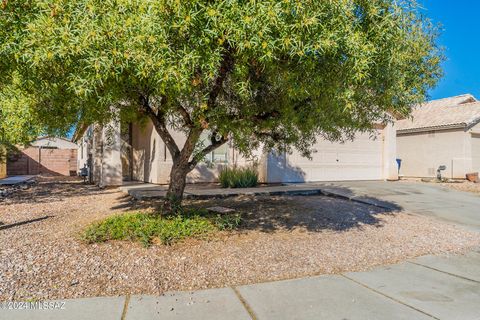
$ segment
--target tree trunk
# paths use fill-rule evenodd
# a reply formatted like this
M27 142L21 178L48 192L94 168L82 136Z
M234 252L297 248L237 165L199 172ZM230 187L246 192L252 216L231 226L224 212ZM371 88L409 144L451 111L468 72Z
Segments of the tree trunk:
M183 197L184 191L186 184L186 176L190 171L188 163L179 163L174 161L170 174L170 179L169 186L165 200L164 205L164 212L169 213L177 213L180 208Z

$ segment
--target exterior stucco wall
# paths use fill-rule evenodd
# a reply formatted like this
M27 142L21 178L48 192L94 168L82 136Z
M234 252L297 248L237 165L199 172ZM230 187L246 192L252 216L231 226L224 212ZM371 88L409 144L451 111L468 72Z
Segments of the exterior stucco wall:
M120 124L116 122L112 122L104 127L102 131L103 154L102 163L102 181L104 185L111 186L122 185L122 173L121 150Z
M388 180L398 180L398 165L396 160L397 152L397 144L396 129L394 124L388 124L383 130L383 179Z
M87 165L88 161L89 147L88 139L87 135L82 136L77 143L78 149L77 156L77 160L78 166L77 171L78 171L86 165Z
M442 176L449 178L465 178L465 174L472 170L471 135L467 132L460 130L449 130L402 134L397 134L397 155L402 161L400 174L407 177L435 177L437 168L441 165L445 165L448 168L442 172Z
M472 172L480 172L480 123L478 123L470 129L470 139L472 163Z
M152 123L149 119L145 124L133 124L132 129L133 169L133 180L141 181L159 184L167 184L171 178L169 176L172 165L172 158L163 141L154 128ZM187 183L212 182L218 181L218 175L221 169L227 165L233 165L242 166L251 164L253 162L244 158L234 148L232 144L227 144L227 153L228 163L199 163L195 169L187 175ZM186 138L182 132L170 130L171 135L179 146L183 146ZM262 163L259 166L259 177L262 182L265 175ZM256 151L254 155L258 162L263 160L261 152Z
M475 124L474 126L470 127L469 132L472 133L476 134L480 134L480 123Z
M471 140L472 156L472 172L480 172L480 134L472 134Z
M81 168L86 162L90 153L92 157L92 173L93 182L101 186L118 186L123 184L121 154L121 148L120 127L118 122L113 121L105 126L95 125L91 126L87 132L82 138L85 144L84 152L86 152L86 156L79 163L79 168Z

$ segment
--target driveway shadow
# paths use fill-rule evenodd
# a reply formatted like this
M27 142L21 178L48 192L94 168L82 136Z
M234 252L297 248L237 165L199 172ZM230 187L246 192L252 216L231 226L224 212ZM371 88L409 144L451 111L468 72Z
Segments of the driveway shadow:
M311 232L326 230L342 231L354 228L360 228L365 225L382 226L382 216L393 215L401 211L402 207L394 203L363 195L356 195L354 191L346 187L334 186L321 186L324 195L278 195L274 196L262 195L254 196L250 195L202 200L184 200L184 205L188 208L206 208L216 206L222 206L234 209L242 215L242 223L239 229L244 231L257 230L264 232L274 232L278 230L303 230ZM152 208L156 210L162 209L163 199L151 199L138 201L128 196L124 196L119 199L119 204L111 209L137 210ZM299 184L300 187L307 184Z
M371 197L357 196L350 188L334 186L325 186L323 192L329 195L312 195L304 196L300 195L252 196L241 196L217 199L199 200L184 200L184 206L192 208L206 208L214 206L222 206L234 209L242 215L242 221L239 230L244 231L255 230L263 232L274 232L278 230L303 230L311 232L318 232L324 230L343 231L368 225L382 227L382 217L395 214L402 208L396 204ZM80 197L95 194L118 193L118 189L101 189L95 186L87 185L77 180L69 180L63 181L54 180L50 181L43 181L26 190L17 190L3 205L23 203L46 203L54 201L68 201L68 197ZM119 194L116 204L110 209L128 211L150 209L159 210L163 204L163 199L151 199L139 201L126 194ZM344 199L350 198L356 201Z
M192 202L190 206L198 207L223 206L234 209L242 215L242 223L239 229L244 231L253 230L265 232L274 232L278 230L303 230L311 232L317 232L325 230L343 231L368 225L382 227L382 217L397 214L399 210L379 207L339 198L319 195L306 196L247 196L232 198Z
M336 185L329 185L317 184L324 194L333 197L347 199L375 206L384 208L392 211L396 211L403 210L402 206L394 202L390 201L383 200L377 197L370 196L363 194L359 194L355 192L355 191L348 187ZM385 192L393 192L389 190ZM399 193L397 190L395 193ZM405 192L404 195L408 195Z

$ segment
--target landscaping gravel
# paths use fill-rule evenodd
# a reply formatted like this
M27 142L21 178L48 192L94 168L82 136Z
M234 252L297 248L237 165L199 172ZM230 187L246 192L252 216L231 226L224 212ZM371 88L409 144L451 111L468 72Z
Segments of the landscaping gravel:
M468 181L463 181L465 182L453 183L443 183L441 184L442 186L454 189L460 191L472 192L473 193L480 194L480 183L475 183Z
M160 294L168 290L188 290L244 284L313 275L365 270L378 265L393 263L421 255L448 252L462 252L480 244L479 235L433 219L405 212L383 212L378 208L344 200L320 196L234 198L218 200L190 202L189 204L207 207L220 206L238 209L245 219L240 230L220 233L207 240L190 240L169 246L155 244L147 249L138 243L119 241L88 245L79 240L79 233L91 222L108 216L149 206L150 203L133 202L129 197L114 189L101 190L97 187L84 185L77 181L51 181L47 180L12 195L0 204L0 221L5 225L50 216L46 219L6 229L0 230L0 300L57 299L91 296L131 294Z
M400 182L404 182L411 183L413 182L417 183L421 183L426 184L424 183L434 184L459 191L463 191L473 193L480 194L480 182L475 183L465 180L455 180L452 182L445 183L431 182L424 182L420 180L422 179L408 178L404 178L400 180Z

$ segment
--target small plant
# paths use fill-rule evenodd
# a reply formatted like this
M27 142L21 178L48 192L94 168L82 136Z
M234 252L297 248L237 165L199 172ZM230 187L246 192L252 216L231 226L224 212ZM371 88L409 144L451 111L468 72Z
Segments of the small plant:
M232 214L222 215L217 215L214 220L216 227L220 230L233 230L237 228L240 225L241 221L241 215L237 213Z
M241 188L256 187L258 184L258 174L256 169L253 165L248 167L238 168L237 167L231 168L225 168L220 171L219 178L220 183L223 188Z
M216 231L223 230L231 230L236 228L241 222L241 218L240 214L234 214L221 216L213 215L205 210L197 210L185 210L182 215L177 215L164 217L143 212L131 213L113 216L99 222L94 223L85 229L81 236L82 239L88 243L104 242L110 240L120 240L139 241L145 246L149 246L155 238L160 240L164 244L171 244L187 238L195 238L204 237Z

